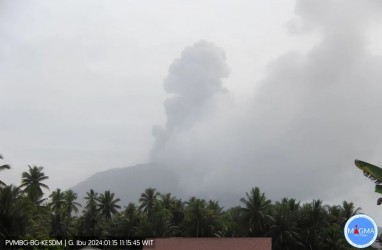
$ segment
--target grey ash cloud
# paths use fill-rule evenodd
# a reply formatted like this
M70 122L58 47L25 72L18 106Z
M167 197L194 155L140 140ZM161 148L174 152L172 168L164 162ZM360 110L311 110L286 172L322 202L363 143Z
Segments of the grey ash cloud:
M228 204L237 203L232 197L238 197L252 186L260 186L273 199L279 199L286 196L304 200L319 198L329 201L338 202L345 199L354 200L357 204L374 203L374 199L361 195L359 191L373 193L373 188L355 168L353 162L356 157L381 163L380 154L382 138L380 131L382 119L378 114L382 107L382 86L381 59L368 50L366 40L366 31L369 24L377 19L376 15L382 6L375 1L297 1L295 11L298 27L292 21L288 26L292 34L303 35L309 33L316 33L320 40L307 52L291 51L286 53L269 63L266 76L258 85L250 106L240 110L217 110L204 117L198 116L207 109L196 97L198 93L205 97L205 91L209 86L209 81L201 81L206 87L187 90L183 84L177 88L186 92L175 92L175 97L166 102L167 125L161 133L156 134L157 143L154 152L160 152L160 157L153 158L180 172L180 183L189 193L222 200ZM178 80L168 83L180 68L172 66L165 84L166 90L176 89L175 85L183 82ZM213 70L209 73L203 70L201 78L209 80L206 75L226 76ZM165 142L163 149L157 142ZM358 185L348 185L349 181L353 181ZM194 74L186 77L194 80ZM218 107L226 107L219 102ZM164 135L161 141L158 135ZM177 134L172 132L178 128ZM191 99L185 97L189 94Z
M226 62L225 52L220 48L206 41L200 41L192 46L185 48L181 54L180 58L175 60L171 65L169 69L168 75L164 81L164 87L167 93L172 95L166 99L164 104L167 120L164 127L154 126L153 130L153 134L156 140L151 156L153 162L159 159L166 148L167 141L170 140L173 134L180 133L184 130L192 128L194 124L203 119L204 115L208 114L211 108L211 102L215 96L225 92L221 79L229 76L230 70Z

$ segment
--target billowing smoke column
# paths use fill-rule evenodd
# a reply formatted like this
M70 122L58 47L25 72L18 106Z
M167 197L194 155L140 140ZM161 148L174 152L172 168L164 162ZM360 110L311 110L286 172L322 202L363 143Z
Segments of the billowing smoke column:
M162 151L166 148L167 141L175 134L190 128L203 117L211 107L211 100L217 95L225 91L222 85L222 78L228 77L230 71L225 61L226 60L224 51L220 48L211 43L204 41L200 41L192 46L184 49L180 58L175 60L170 66L168 75L164 81L164 87L167 93L172 94L164 103L167 120L165 127L154 126L153 130L153 134L156 140L151 155L151 160L156 161L160 159L162 155Z
M315 32L320 38L307 52L291 51L280 56L269 64L266 77L259 83L251 105L242 110L227 112L219 106L206 115L218 93L223 91L221 79L228 75L223 52L211 44L201 42L183 52L182 57L174 62L165 83L166 90L173 95L165 104L167 117L166 127L154 129L156 140L152 160L158 160L178 172L180 186L188 195L201 195L207 198L218 199L224 204L237 204L238 198L252 187L259 186L273 199L292 197L302 200L317 198L328 200L347 199L359 202L366 199L359 190L367 190L367 184L352 162L357 158L380 164L382 145L382 118L379 114L382 107L382 76L381 72L382 60L368 49L366 40L368 24L376 19L380 4L375 1L329 1L297 0L295 12L302 25L294 29L301 34ZM349 179L366 185L348 185Z

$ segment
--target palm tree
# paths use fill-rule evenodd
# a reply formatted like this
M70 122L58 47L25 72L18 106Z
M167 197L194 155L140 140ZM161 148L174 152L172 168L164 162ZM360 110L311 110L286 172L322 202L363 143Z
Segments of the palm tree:
M185 209L185 217L184 221L185 225L185 230L188 231L189 236L199 237L208 236L209 232L208 231L209 224L208 226L207 220L210 214L209 214L206 201L203 199L198 199L192 196L186 203L187 205Z
M113 214L115 214L119 211L116 210L122 208L118 205L117 204L120 200L119 198L115 199L114 200L114 196L115 194L110 192L110 190L104 192L104 194L100 194L97 200L98 202L98 211L100 212L101 216L104 216L107 221L110 221Z
M158 237L173 236L173 229L176 229L171 226L171 221L170 219L171 215L169 210L164 207L163 203L156 201L156 204L150 212L150 216L146 216L142 213L141 219L139 223L138 231L139 235L143 235L146 237Z
M313 200L311 203L307 203L302 205L300 215L298 223L300 228L304 231L304 236L303 234L304 242L306 248L311 249L323 249L324 237L324 233L325 233L323 229L327 227L329 223L328 218L328 213L325 206L324 207L321 200Z
M240 224L241 221L242 209L240 206L235 206L237 207L232 207L222 213L222 227L221 231L216 234L216 236L221 237L238 237L246 235L246 230L244 233Z
M218 201L209 200L208 203L207 208L211 210L212 212L218 216L222 214L223 212L223 207L220 206Z
M349 219L360 211L362 209L359 207L355 208L353 202L349 202L343 201L341 209L342 209L342 216L343 220L342 221L342 225L340 226L344 226Z
M87 200L86 203L86 207L84 208L88 208L94 206L96 206L97 205L98 193L94 192L94 191L92 188L90 191L86 193L87 196L83 199Z
M61 192L61 189L57 188L56 191L53 191L50 196L51 200L48 204L49 207L53 213L52 215L51 226L51 235L57 237L63 237L67 236L68 232L66 223L65 223L64 219L65 213L64 215L65 203L65 196L63 192Z
M155 188L147 188L141 195L141 196L139 199L140 204L139 209L150 218L154 208L157 198L160 194L161 193L157 192Z
M181 223L183 222L185 214L184 215L185 204L181 199L173 198L169 209L171 217L171 224L173 227L177 227L178 231L174 236L180 236L181 232Z
M323 248L321 249L330 250L347 250L349 249L349 245L343 235L343 227L340 226L340 224L331 224L324 230L323 239ZM375 248L370 248L373 249Z
M341 206L335 205L331 206L327 205L326 208L326 209L328 213L328 222L331 224L336 224L341 225L343 221L343 210Z
M28 207L28 203L24 202L21 192L19 188L12 185L8 185L10 186L0 187L0 239L3 239L7 237L19 237L23 235L29 223L28 213L30 208Z
M135 204L130 202L123 212L124 218L121 232L122 231L129 237L134 237L136 234L137 229L140 223L139 222L139 212Z
M47 180L48 176L45 175L43 171L43 167L32 166L28 166L29 168L29 172L23 172L22 175L22 183L19 187L24 188L23 191L27 193L29 198L33 201L37 203L38 203L41 198L43 195L42 187L49 190L49 188L46 184L42 183L42 181Z
M10 166L6 164L4 165L0 165L0 171L6 169L10 169ZM6 184L2 181L0 179L0 186L5 186ZM2 155L0 155L0 159L3 159Z
M247 199L241 197L240 201L246 206L242 209L243 221L250 235L257 236L263 236L268 229L273 219L269 214L270 210L271 201L266 198L264 193L260 194L260 189L257 187L251 190L249 194L247 192L246 195Z
M79 210L78 211L78 207L81 207L81 204L75 201L77 198L77 194L75 193L71 190L68 190L64 192L64 196L65 206L68 217L70 217L73 211L74 212L77 214Z
M85 209L83 212L83 216L81 218L81 227L84 235L87 236L92 236L92 237L96 236L96 232L98 227L99 217L99 212L97 209L97 205L98 195L92 188L90 191L86 193L87 195L84 199L86 200L86 204Z
M273 207L273 215L274 221L271 226L267 234L272 237L272 243L273 249L293 250L296 249L303 249L304 247L302 240L301 232L297 226L297 222L299 209L299 201L297 204L294 199L290 199L284 198L281 202L277 202Z
M171 196L171 193L167 193L165 194L160 194L161 202L163 205L165 209L170 209L171 205L175 199L175 197Z
M49 204L50 207L52 211L56 214L62 213L64 209L65 205L65 195L62 191L61 193L61 189L57 188L55 192L54 190L50 195L51 201Z
M210 200L209 200L206 208L207 208L209 216L207 218L207 224L209 225L210 231L209 229L209 234L214 234L217 232L222 232L223 228L223 218L222 220L223 212L223 207L220 206L218 201Z
M326 227L322 236L322 239L324 239L324 249L333 250L343 250L348 249L348 244L343 236L343 229L346 222L345 215L351 216L355 214L360 208L357 209L357 211L354 211L354 205L345 201L343 203L343 207L336 205L331 206L327 205L326 207L328 214L328 224Z

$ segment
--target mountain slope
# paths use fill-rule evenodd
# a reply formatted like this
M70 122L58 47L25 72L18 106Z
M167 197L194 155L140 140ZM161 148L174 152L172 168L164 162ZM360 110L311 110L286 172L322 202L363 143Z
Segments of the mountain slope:
M152 187L163 193L169 192L173 195L180 197L183 196L181 190L178 186L178 179L177 174L157 164L149 163L123 168L117 168L97 173L72 188L77 194L80 202L84 203L83 197L84 198L91 188L96 192L101 193L107 190L110 190L115 193L115 196L121 199L120 205L127 205L129 201L137 203L141 193L148 187Z

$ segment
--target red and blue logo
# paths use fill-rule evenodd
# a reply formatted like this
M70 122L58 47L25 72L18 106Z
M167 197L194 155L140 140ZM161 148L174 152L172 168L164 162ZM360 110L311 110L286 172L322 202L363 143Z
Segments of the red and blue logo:
M345 237L349 244L357 248L365 248L373 244L376 239L378 235L378 228L374 220L370 217L366 215L362 214L357 214L359 215L352 216L347 222L344 228L344 233Z

